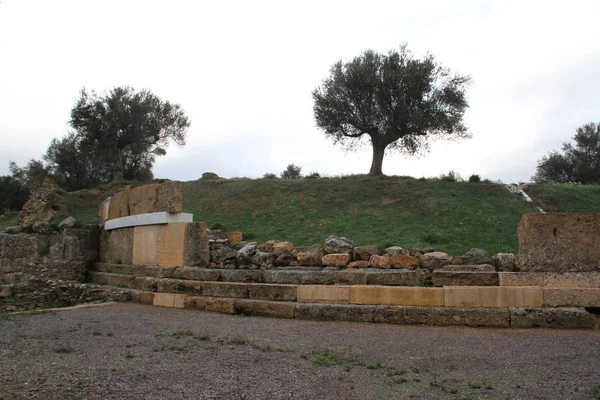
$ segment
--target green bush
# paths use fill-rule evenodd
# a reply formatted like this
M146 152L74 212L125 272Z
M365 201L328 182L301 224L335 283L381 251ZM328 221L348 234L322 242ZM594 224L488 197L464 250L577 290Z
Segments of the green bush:
M468 181L472 183L480 183L481 181L481 177L478 175L476 174L474 174L470 176Z
M301 170L302 168L293 164L289 164L285 170L281 173L280 177L283 179L298 179L302 178Z
M320 179L321 177L321 175L317 172L313 172L308 175L304 177L307 179Z
M225 226L223 224L216 222L218 223L214 223L210 228L212 230L225 230Z
M447 173L449 174L444 174L440 175L439 179L442 181L447 182L461 182L462 180L461 175L456 172L452 170L451 170Z
M278 179L278 176L276 174L272 173L266 173L263 175L263 179Z

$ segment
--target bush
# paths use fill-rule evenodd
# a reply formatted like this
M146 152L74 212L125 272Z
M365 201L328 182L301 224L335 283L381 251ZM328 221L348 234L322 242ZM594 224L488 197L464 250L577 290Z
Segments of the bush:
M304 177L307 179L320 179L321 177L319 173L317 172L313 172L308 175Z
M263 179L278 179L278 176L276 174L272 173L266 173L263 175Z
M481 177L479 175L475 174L470 176L468 181L472 183L480 183L481 181Z
M449 174L444 174L440 175L440 180L446 182L461 182L462 180L461 175L456 172L452 170L451 170L447 173Z
M225 226L223 224L216 222L218 223L214 223L210 228L212 230L220 230L224 231L225 230Z
M283 179L298 179L302 178L301 170L302 168L293 164L289 164L285 170L281 173L280 177Z

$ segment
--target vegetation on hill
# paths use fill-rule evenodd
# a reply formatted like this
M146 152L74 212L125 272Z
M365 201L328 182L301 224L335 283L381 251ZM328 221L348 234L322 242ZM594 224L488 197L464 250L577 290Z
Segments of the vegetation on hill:
M537 184L529 186L526 191L529 196L534 200L534 202L546 212L600 212L600 186L596 185L544 184Z

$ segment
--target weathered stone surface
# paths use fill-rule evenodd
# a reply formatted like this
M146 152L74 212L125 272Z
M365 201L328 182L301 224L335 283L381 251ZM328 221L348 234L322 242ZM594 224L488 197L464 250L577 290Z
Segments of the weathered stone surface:
M257 246L260 251L272 253L274 249L274 245L279 242L275 240L270 240L266 242Z
M100 239L100 249L98 255L100 262L108 263L133 264L133 250L134 228L124 228L110 231L102 231Z
M499 272L500 286L537 286L563 288L600 288L600 272L582 272L550 273L522 272Z
M512 272L517 272L518 270L516 259L516 256L512 253L498 253L492 257L493 264L497 271Z
M541 307L543 303L543 295L542 288L538 287L471 287L465 286L459 287L453 286L443 287L444 293L444 305L448 307Z
M376 306L337 304L297 303L295 310L295 318L309 320L321 320L361 322L373 322L373 318Z
M131 190L129 187L125 189L116 193L112 196L111 201L109 212L109 219L111 219L129 216L130 215L129 206L129 198Z
M374 322L395 324L443 326L495 327L510 327L510 316L507 308L471 308L449 307L427 307L405 306L378 306L375 313Z
M369 261L371 255L381 255L382 251L378 247L374 245L369 245L367 246L358 246L353 249L353 259L357 261Z
M364 261L360 260L362 261L354 261L350 262L347 266L347 268L352 269L363 268L367 268L369 267L369 263L368 261Z
M161 245L164 227L164 225L148 225L146 226L137 226L133 228L133 258L132 263L138 265L150 265L155 266L159 265L159 252ZM107 260L107 262L115 262L112 260Z
M103 226L105 222L109 219L110 212L110 208L112 197L108 197L100 204L99 209L99 226Z
M600 307L600 289L596 288L543 288L543 305L549 307Z
M157 210L156 206L157 202L157 192L158 184L149 184L147 185L139 186L132 189L129 194L129 215L136 215L156 212Z
M481 265L449 265L445 266L440 270L445 271L470 272L487 272L485 271L492 272L496 270L492 265L486 264Z
M330 253L332 254L327 254L322 257L322 265L324 266L345 267L351 260L351 255L348 253Z
M387 255L380 256L376 255L372 255L369 260L369 266L375 268L389 269L391 266L390 261L390 257Z
M517 264L521 271L528 272L585 272L600 271L600 213L548 213L544 214L527 214L523 216L519 225L519 252L517 258Z
M332 235L326 238L325 243L324 249L326 253L351 253L355 245L353 241L343 237Z
M169 266L180 267L184 266L186 251L185 246L187 242L188 223L170 223L161 227L158 256L159 266ZM136 252L134 241L134 256Z
M399 246L393 246L385 249L385 254L390 254L388 255L397 254L406 255L410 255L410 251Z
M306 285L329 285L333 283L331 271L290 271L266 270L262 271L264 282L269 283L289 284Z
M76 219L73 217L72 216L65 218L58 226L58 230L67 229L73 228L76 222Z
M257 300L239 299L235 299L235 312L246 315L261 316L281 318L294 318L296 303L294 302L270 301Z
M368 282L368 276L377 273L368 271L351 269L352 270L347 270L333 271L332 274L333 281L337 284L352 285L366 285Z
M367 284L372 285L401 286L431 286L431 273L429 270L417 269L419 270L401 271L385 271L369 274Z
M247 283L256 282L261 282L262 278L262 271L258 270L254 270L246 269L248 270L232 269L224 269L220 271L220 280L224 282L249 282Z
M29 200L24 204L20 213L20 226L29 226L39 221L48 222L53 218L57 211L52 207L58 197L59 186L50 178L45 178L42 182L33 184L29 186Z
M248 284L248 298L256 300L281 301L297 301L297 286L293 285L284 285L262 284Z
M272 253L257 251L254 256L253 259L253 263L257 265L260 265L264 263L267 264L273 264L275 260L277 257Z
M228 298L200 297L193 296L189 296L186 300L185 308L194 308L207 311L231 314L235 314L234 299Z
M485 264L492 264L492 258L490 257L485 249L476 248L472 248L471 250L467 252L462 256L465 261L463 264L470 264L474 265Z
M180 293L184 293L198 296L202 295L202 282L198 281L194 281L175 279L160 279L157 283L157 291L159 292Z
M452 257L448 256L448 254L441 252L431 252L425 254L420 258L421 266L430 270L434 270L442 268L447 265L450 265L452 262Z
M236 252L232 247L224 246L210 251L210 261L214 263L233 263L236 259Z
M499 286L499 280L498 273L493 271L458 271L434 270L432 276L433 285L437 287L448 286Z
M305 247L298 251L296 255L299 265L304 266L322 266L322 258L325 254L324 246L318 245L314 245L312 246Z
M297 290L298 302L316 302L339 303L348 303L350 294L350 286L314 285L303 285L298 287Z
M511 327L520 328L540 328L563 329L592 329L594 324L593 318L592 314L588 313L584 308L510 308Z
M236 258L239 264L251 264L253 259L253 257L257 249L257 246L253 245L247 245L242 248L236 252Z
M186 299L188 295L184 294L162 293L155 293L153 300L153 305L158 306L176 308L184 308Z
M218 281L221 275L221 271L217 270L194 267L185 267L181 268L172 268L172 277L176 279L180 279L202 281Z
M248 298L248 284L239 283L219 282L202 282L202 290L203 296L214 297L242 298Z
M390 253L389 256L390 264L391 268L411 269L415 269L420 266L420 262L419 258L404 254L400 253Z
M158 212L163 211L170 213L182 213L182 182L171 181L169 182L165 182L157 186L157 194L155 210Z
M184 263L187 266L208 267L210 260L210 253L209 249L207 227L205 223L199 222L193 222L191 223L187 223L187 230L185 246Z
M12 296L12 290L10 286L4 285L2 286L0 286L0 298L6 298Z
M202 174L202 179L205 180L216 180L220 179L218 175L216 173L210 172L206 172Z
M53 232L54 230L51 224L47 221L43 220L40 220L33 223L32 228L33 232L40 234L49 234Z
M277 256L277 257L273 262L274 267L275 266L282 267L291 265L293 262L297 262L297 259L292 254L288 253L284 253Z
M294 245L290 242L278 242L273 245L273 250L272 252L277 255L280 255L284 253L291 253L294 249Z
M242 232L236 231L232 232L228 232L227 235L227 240L231 243L229 244L234 245L242 241L243 237Z
M6 228L5 228L3 232L9 234L18 234L23 232L23 227L19 226L10 226Z
M438 288L397 287L377 286L352 286L350 289L350 297L349 302L353 304L393 305L414 306L444 306L444 289Z

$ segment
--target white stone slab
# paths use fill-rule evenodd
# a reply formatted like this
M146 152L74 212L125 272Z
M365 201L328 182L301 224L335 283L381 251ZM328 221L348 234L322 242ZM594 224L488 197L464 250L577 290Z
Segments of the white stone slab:
M105 222L104 227L105 230L110 230L114 229L147 225L151 225L171 223L189 222L193 222L193 214L189 213L178 213L156 212L154 213L140 214L136 215L112 219Z

